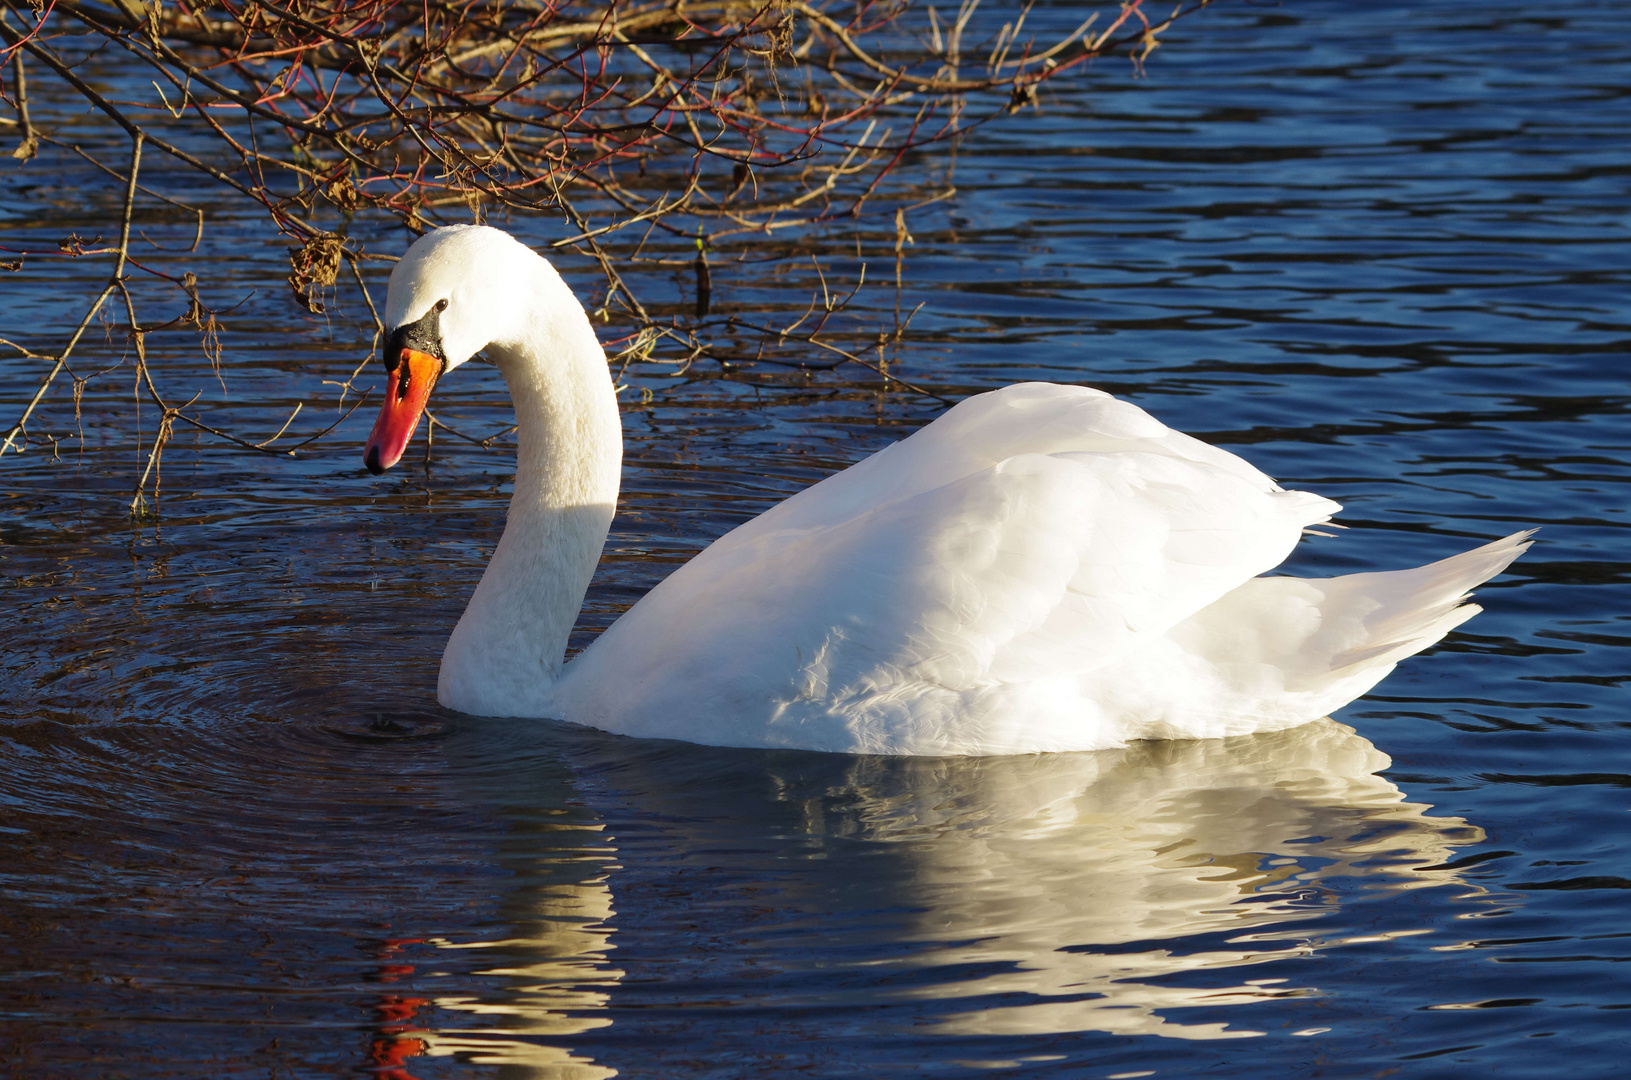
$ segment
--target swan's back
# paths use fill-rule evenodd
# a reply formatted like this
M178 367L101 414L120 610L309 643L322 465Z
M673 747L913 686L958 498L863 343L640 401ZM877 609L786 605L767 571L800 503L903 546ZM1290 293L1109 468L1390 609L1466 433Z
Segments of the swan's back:
M1271 479L1241 458L1166 426L1139 408L1094 388L1046 383L1024 383L968 398L918 432L793 496L721 539L721 543L766 528L799 528L826 525L987 470L1011 458L1026 454L1143 452L1213 467L1262 490L1280 491ZM1341 508L1331 501L1301 494L1333 513Z
M1312 582L1255 578L1282 562L1306 527L1325 521L1339 506L1312 494L1284 490L1240 458L1167 428L1136 407L1086 388L1027 383L972 398L909 438L793 497L724 537L653 590L567 669L550 702L553 714L610 731L707 743L894 754L981 754L1105 748L1143 737L1202 737L1283 727L1317 718L1372 686L1399 657L1429 645L1473 609L1456 607L1468 589L1504 567L1521 549L1518 538L1422 570Z

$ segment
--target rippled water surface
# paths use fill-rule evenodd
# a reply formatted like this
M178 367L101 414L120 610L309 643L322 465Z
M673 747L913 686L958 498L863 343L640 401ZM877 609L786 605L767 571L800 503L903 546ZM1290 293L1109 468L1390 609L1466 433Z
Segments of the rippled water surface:
M125 510L139 465L128 367L92 385L81 420L62 392L31 429L86 437L0 460L0 1072L21 1077L607 1077L956 1076L1006 1068L1024 1076L1622 1076L1631 1046L1631 732L1621 685L1631 674L1626 532L1631 12L1624 4L1310 3L1220 6L1173 33L1140 80L1108 63L922 170L956 181L959 195L916 219L902 303L924 303L894 370L951 398L1027 377L1098 384L1345 506L1346 534L1304 544L1291 570L1319 574L1415 565L1523 527L1541 526L1540 544L1480 596L1486 612L1333 719L1274 736L1009 760L885 760L634 743L558 724L462 719L433 705L436 656L500 531L512 457L453 442L380 479L360 469L363 415L297 458L258 458L185 436L167 453L156 514L136 525ZM702 544L770 503L933 419L939 402L840 371L638 378L626 392L626 495L578 644ZM155 363L221 422L264 433L367 351L366 312L343 302L329 319L296 315L283 292L284 251L231 207L212 212L199 262L209 295L227 306L224 390L187 340L152 339ZM0 172L0 244L48 248L115 196L77 159L61 154ZM54 352L106 266L38 259L5 278L4 336ZM484 434L506 426L500 382L469 368L439 391L438 416ZM723 311L802 307L815 274L796 267L717 295ZM893 268L893 227L831 254L826 272L853 281L862 261ZM39 364L4 359L0 395L7 418L33 393ZM149 236L189 239L190 219L152 203ZM183 194L189 179L154 161L148 183ZM122 355L112 335L87 347L86 370Z

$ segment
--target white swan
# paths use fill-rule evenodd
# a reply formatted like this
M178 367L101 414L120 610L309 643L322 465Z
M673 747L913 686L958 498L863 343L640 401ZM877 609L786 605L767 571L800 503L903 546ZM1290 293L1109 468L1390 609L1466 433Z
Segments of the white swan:
M505 532L442 656L438 699L465 714L559 718L618 733L708 744L905 755L980 755L1111 748L1136 739L1204 738L1281 729L1319 718L1368 690L1402 658L1423 649L1480 609L1461 602L1526 548L1524 532L1419 569L1318 580L1260 576L1284 560L1306 527L1326 521L1339 505L1313 494L1285 490L1240 458L1166 427L1136 407L1086 387L1023 383L966 400L911 437L804 491L722 537L650 592L568 666L563 652L613 517L621 460L621 420L603 351L581 305L548 262L501 230L456 225L419 238L391 274L387 304L389 389L364 454L376 474L399 460L437 379L484 349L507 380L519 426L518 467Z

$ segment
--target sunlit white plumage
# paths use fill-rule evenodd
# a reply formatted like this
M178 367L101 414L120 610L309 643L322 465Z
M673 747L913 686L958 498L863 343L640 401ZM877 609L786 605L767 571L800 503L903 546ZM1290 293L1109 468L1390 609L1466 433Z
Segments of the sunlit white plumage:
M1285 490L1240 458L1168 428L1136 407L1086 387L1023 383L966 400L911 437L804 491L724 536L654 589L564 668L564 647L610 522L622 447L616 405L603 354L583 310L547 262L499 230L455 226L420 239L392 275L386 321L402 327L447 298L440 329L449 370L483 347L507 378L520 423L517 479L505 534L444 654L438 695L445 706L473 714L556 717L619 733L711 744L911 755L1000 754L1109 748L1142 738L1205 738L1284 728L1316 719L1368 690L1402 658L1426 647L1480 609L1462 603L1470 589L1499 572L1527 546L1522 533L1419 569L1316 580L1260 576L1281 563L1306 529L1340 509L1320 496Z

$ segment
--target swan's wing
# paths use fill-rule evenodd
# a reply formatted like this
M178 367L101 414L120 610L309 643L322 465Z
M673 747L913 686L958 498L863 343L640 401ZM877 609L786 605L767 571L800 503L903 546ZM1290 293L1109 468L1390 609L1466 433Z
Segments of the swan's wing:
M984 423L937 431L957 410L911 439L808 491L720 540L652 591L566 670L554 701L562 717L612 731L709 743L892 753L985 753L1116 745L1120 734L1097 730L1077 699L1079 678L1156 636L1283 559L1305 526L1328 516L1335 503L1280 488L1237 459L1172 433L1135 408L1088 392L1046 402L1056 423L1030 426L1047 452L1023 451L975 469L979 457L1024 444L1025 419L985 405ZM1115 421L1074 435L1056 430L1060 413Z
M1269 477L1235 455L1165 426L1140 408L1094 388L1047 383L1023 383L967 398L915 434L796 494L720 540L741 543L763 531L828 525L975 474L1021 454L1142 451L1208 465L1266 490L1279 490Z
M1082 682L1085 693L1122 715L1137 719L1142 736L1155 739L1213 737L1281 729L1325 714L1359 697L1387 675L1397 662L1426 648L1482 609L1466 602L1472 590L1506 569L1529 545L1530 532L1521 532L1423 567L1322 578L1260 577L1248 581L1173 628L1157 647L1145 651L1115 672L1095 672Z

